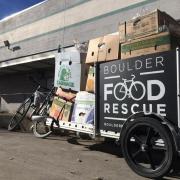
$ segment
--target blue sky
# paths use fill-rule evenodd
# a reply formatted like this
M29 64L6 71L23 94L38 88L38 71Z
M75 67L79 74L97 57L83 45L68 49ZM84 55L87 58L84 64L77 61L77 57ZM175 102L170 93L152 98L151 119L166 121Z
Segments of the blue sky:
M0 0L0 19L4 19L3 18L8 16L12 14L20 11L27 8L40 2L45 1L43 0Z

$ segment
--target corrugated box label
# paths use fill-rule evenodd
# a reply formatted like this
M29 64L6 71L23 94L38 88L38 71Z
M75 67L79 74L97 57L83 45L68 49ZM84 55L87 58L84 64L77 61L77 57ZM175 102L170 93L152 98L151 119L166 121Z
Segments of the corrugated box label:
M146 39L142 40L132 43L122 45L121 50L122 54L123 53L135 50L147 48L152 47L157 45L158 46L168 44L170 44L170 36L168 35L164 36L160 36L155 38L150 39Z
M77 63L75 63L69 64L69 61L61 62L61 60L59 59L56 60L55 71L55 79L54 83L55 87L61 87L67 89L71 89L75 91L80 91L80 87L81 73L81 64Z

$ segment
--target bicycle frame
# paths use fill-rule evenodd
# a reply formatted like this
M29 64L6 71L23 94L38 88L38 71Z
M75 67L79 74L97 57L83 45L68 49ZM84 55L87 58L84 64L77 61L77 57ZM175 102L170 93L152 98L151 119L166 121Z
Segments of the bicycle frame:
M51 92L48 92L48 94L45 98L43 102L40 106L40 107L35 110L37 110L36 114L39 114L45 104L50 101L51 96L55 94L54 93L55 87L51 87L53 88L49 91Z

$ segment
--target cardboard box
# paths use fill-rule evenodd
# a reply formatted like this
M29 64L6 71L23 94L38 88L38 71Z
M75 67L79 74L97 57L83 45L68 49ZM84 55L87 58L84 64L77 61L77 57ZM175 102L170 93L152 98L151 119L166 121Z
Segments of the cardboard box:
M99 62L104 61L108 61L118 59L119 57L119 48L120 50L119 41L119 33L113 33L115 34L111 34L104 36L101 47L99 43L98 63Z
M55 71L54 86L56 87L60 87L64 89L76 91L85 90L87 77L88 66L84 63L85 61L85 56L81 54L85 54L78 51L68 51L70 52L66 52L58 53L56 57L55 66Z
M89 70L86 86L86 91L89 92L94 92L95 90L95 69L92 65L91 67L90 65Z
M177 47L178 44L180 44L179 39L171 35L170 34L169 32L165 32L163 33L162 33L146 37L143 38L130 41L121 45L121 58L124 59L138 56L148 54L159 52L167 51Z
M61 97L66 99L67 100L74 101L76 96L76 94L69 91L65 92L67 91L64 91L60 88L58 88L56 92L56 96L57 95Z
M52 105L50 109L50 114L49 112L50 117L52 117L57 120L58 119L62 119L64 108L63 108L65 104L66 100L65 102L64 100L57 97L54 97L54 99Z
M162 32L168 31L177 36L180 36L180 26L177 22L176 20L175 20L170 16L164 12L159 11L158 9L146 15L138 17L130 21L126 22L125 28L124 29L122 25L119 26L119 31L122 37L120 37L121 40L125 39L126 41L144 37L147 36L148 36ZM123 32L123 28L124 30L126 32ZM125 37L122 36L125 34Z
M119 33L115 33L107 35L102 38L102 37L91 40L90 39L88 50L86 61L86 63L91 63L91 64L98 61L99 62L104 61L108 61L118 59L120 54L119 52L120 48L119 43Z
M92 63L96 62L98 58L99 44L101 44L103 40L103 37L98 37L100 38L93 39L89 41L88 51L86 59L86 63Z
M119 41L120 43L124 43L126 40L125 36L126 38L126 22L119 24Z
M76 97L74 106L72 115L71 122L74 122L82 124L94 124L94 116L95 100L95 95L84 91L80 92L78 92Z
M65 108L63 113L62 120L63 121L69 122L71 118L72 110L72 103L71 102L68 102L65 104Z
M69 121L71 116L72 110L72 104L71 102L67 102L64 100L58 97L54 97L54 99L52 105L50 109L50 117L52 117L57 120L68 121Z

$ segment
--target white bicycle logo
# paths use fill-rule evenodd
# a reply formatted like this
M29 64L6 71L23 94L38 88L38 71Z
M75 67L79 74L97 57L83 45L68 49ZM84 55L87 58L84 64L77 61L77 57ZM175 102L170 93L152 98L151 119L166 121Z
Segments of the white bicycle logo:
M146 91L145 87L142 82L138 81L134 81L135 77L135 75L131 75L132 77L132 79L131 80L123 79L122 77L123 82L121 82L117 84L116 85L114 89L114 95L117 100L121 101L125 99L127 95L129 97L127 98L132 98L134 100L138 101L142 99L145 95L145 91ZM129 89L127 85L129 82L130 84Z

